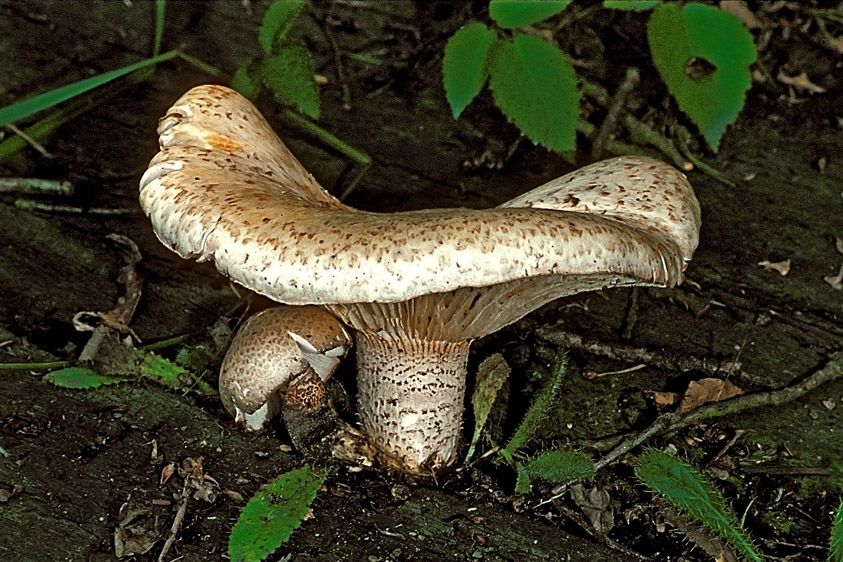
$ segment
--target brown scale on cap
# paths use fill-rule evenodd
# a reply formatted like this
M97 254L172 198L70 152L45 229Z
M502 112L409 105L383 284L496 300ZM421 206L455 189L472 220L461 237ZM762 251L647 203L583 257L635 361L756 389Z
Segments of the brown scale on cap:
M222 274L280 303L322 305L357 332L359 406L364 432L388 464L411 472L438 471L454 460L458 446L467 354L470 341L504 327L550 301L579 292L617 286L644 285L671 287L679 283L698 242L700 209L690 185L680 171L646 157L622 157L599 162L559 178L490 210L438 209L387 214L364 212L345 206L325 191L291 154L252 105L237 93L220 86L200 86L186 93L159 123L160 149L141 181L140 202L161 242L184 257L213 261Z

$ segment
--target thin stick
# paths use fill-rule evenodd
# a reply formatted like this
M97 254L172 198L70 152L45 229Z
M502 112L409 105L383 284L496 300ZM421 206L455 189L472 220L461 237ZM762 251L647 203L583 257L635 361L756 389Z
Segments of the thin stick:
M0 193L46 194L51 195L70 196L73 192L73 185L68 180L52 180L36 178L0 178Z
M72 362L68 361L52 361L50 362L22 362L0 363L0 370L31 370L58 369L72 366Z
M32 137L12 123L7 123L5 126L8 130L18 135L22 139L45 157L48 158L53 158L52 154L48 152L44 146Z
M185 517L189 496L188 492L189 488L189 476L185 476L183 490L178 502L179 506L167 539L158 558L158 562L164 562L165 557L175 540Z
M591 157L596 160L601 158L606 146L606 144L616 127L619 117L625 106L627 99L640 80L640 76L637 68L629 68L623 81L617 90L610 104L606 115L602 123L592 144Z

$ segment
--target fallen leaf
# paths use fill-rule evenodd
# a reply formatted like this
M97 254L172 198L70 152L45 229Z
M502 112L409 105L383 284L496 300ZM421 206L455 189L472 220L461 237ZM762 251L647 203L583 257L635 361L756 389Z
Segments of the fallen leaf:
M704 404L712 402L717 402L728 399L743 393L742 389L730 382L726 380L714 378L707 378L697 381L692 381L689 385L685 393L681 402L677 408L676 413L681 414L686 413Z
M825 93L826 89L811 82L806 73L803 72L796 76L790 76L781 70L780 69L775 79L782 83L793 87L797 89L806 91L812 93Z
M789 272L792 260L788 259L783 261L777 262L772 262L765 260L760 261L757 265L763 267L767 271L774 271L778 272L781 276L786 276Z
M827 399L821 401L822 405L829 411L833 410L835 408L836 404L833 399Z
M577 484L570 487L572 500L578 505L589 520L595 531L601 535L608 533L614 527L614 511L611 506L611 497L605 488L596 486L592 488L586 488L581 484Z
M836 276L826 276L823 278L825 282L829 284L833 289L838 290L843 290L843 264L842 264L838 273Z
M752 11L748 7L746 2L742 0L724 0L719 3L720 9L731 14L739 19L744 25L749 30L761 28L762 24Z
M835 237L835 247L838 253L843 254L843 240L839 237Z
M652 393L652 398L657 409L658 410L662 410L677 403L679 399L679 394L672 392L657 391Z

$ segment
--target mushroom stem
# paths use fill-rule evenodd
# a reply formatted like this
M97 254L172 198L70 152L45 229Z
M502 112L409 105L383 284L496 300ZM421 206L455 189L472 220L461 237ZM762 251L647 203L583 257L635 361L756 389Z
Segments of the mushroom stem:
M358 409L363 429L373 447L380 453L384 464L412 473L431 473L449 465L456 459L461 430L461 422L465 392L469 341L460 342L382 339L373 334L357 331L356 336L358 375Z

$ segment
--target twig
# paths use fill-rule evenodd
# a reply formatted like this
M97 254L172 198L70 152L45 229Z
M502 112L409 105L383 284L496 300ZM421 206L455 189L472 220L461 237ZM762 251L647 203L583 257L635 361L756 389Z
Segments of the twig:
M702 358L689 354L672 354L636 347L626 344L612 344L585 340L582 336L552 327L536 329L536 335L540 338L557 346L576 349L592 354L612 359L634 363L643 363L664 369L683 372L692 371L699 371L716 374L730 374L738 378L742 377L741 365L733 361L710 358Z
M182 493L178 502L178 509L172 525L171 526L170 533L166 541L158 558L158 562L163 562L165 557L175 540L185 517L189 496L190 478L186 476L184 480L184 484Z
M777 390L742 395L728 400L704 405L684 415L669 412L659 415L651 425L639 433L622 437L620 443L595 463L595 470L599 470L612 463L631 450L657 435L670 433L705 420L730 415L765 406L776 406L791 402L823 384L839 378L843 375L843 353L837 353L828 361L824 367L800 381ZM535 507L545 505L560 497L567 490L568 484L563 484L553 489L551 497L541 501Z
M33 370L58 369L68 367L73 364L69 361L52 361L50 362L22 362L0 363L0 370Z
M339 46L329 26L327 19L324 14L319 13L319 20L321 21L323 33L332 51L334 62L334 68L338 82L340 83L342 104L343 109L347 110L351 110L351 95L349 83L344 82L346 75Z
M47 151L43 145L25 132L12 123L8 123L4 126L10 131L13 132L45 157L52 159L53 155Z
M73 193L73 185L68 180L54 180L35 178L0 178L0 193L46 194L50 195L71 196Z
M616 127L619 118L629 96L639 82L640 78L639 71L635 68L629 68L627 72L624 80L618 88L610 104L606 115L602 123L592 144L591 156L595 160L600 159L606 147L606 144Z
M136 214L139 210L132 208L87 208L65 205L58 205L45 203L24 199L17 199L14 203L16 208L29 211L36 211L57 213L78 214L106 216L118 216Z

